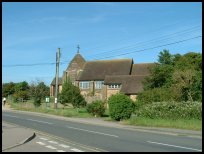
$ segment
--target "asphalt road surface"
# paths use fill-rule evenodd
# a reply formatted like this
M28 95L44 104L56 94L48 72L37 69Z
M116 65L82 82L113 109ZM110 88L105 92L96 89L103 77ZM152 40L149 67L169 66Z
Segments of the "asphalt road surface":
M72 143L57 139L50 136L45 135L43 134L37 133L35 138L34 138L30 141L26 143L19 146L12 147L7 149L3 150L3 152L82 152L91 151L96 152L94 151L85 147L80 146L73 144Z
M108 127L96 125L86 124L70 121L48 117L40 116L32 114L25 113L11 112L6 112L2 111L2 120L7 122L30 128L38 132L42 132L49 135L57 137L59 139L65 140L80 147L86 147L84 151L95 151L126 152L130 151L131 152L202 152L202 138L197 138L185 136L177 136L173 135L163 134L148 132L144 132L136 130L127 129L112 127ZM42 144L40 140L38 144Z

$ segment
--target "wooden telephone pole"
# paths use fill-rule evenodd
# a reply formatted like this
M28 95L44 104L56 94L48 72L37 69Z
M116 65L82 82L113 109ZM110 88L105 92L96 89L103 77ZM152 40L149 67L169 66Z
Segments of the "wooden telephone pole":
M58 50L56 54L56 71L55 86L55 97L54 108L57 109L58 95L58 85L59 71L60 56L60 48L58 48Z

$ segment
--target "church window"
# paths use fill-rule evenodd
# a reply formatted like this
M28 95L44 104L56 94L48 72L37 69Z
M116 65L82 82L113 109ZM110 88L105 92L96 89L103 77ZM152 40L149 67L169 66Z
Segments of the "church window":
M116 89L120 88L120 84L112 84L108 85L109 89Z
M90 85L90 82L88 81L84 81L79 83L80 89L89 89Z
M104 83L104 81L96 81L95 84L95 89L102 89L102 87Z

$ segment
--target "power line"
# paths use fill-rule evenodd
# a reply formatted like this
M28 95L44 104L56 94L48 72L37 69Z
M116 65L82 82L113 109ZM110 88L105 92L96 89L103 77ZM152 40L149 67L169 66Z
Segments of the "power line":
M137 52L141 52L147 50L158 48L170 45L175 44L176 44L190 40L195 39L203 36L197 36L195 37L183 40L170 43L166 44L153 47L139 50L138 51L134 51L121 54L115 55L116 56L111 56L103 57L99 59L95 59L93 60L98 60L102 59L109 58L117 56L125 55Z
M39 66L44 65L52 65L56 63L34 63L32 64L21 64L7 65L1 65L4 67L12 67L25 66L36 66L41 65Z
M183 21L180 20L179 22L171 24L165 25L162 26L152 31L149 31L151 32L153 32L162 31L160 30L170 26L176 25L183 22ZM89 51L95 49L97 49L104 46L105 45L100 45L96 47L94 47L89 49ZM123 38L122 40L121 38L118 42L130 39L128 38ZM146 31L144 32L142 33L148 33L150 32L148 31ZM108 44L106 43L101 43L106 45ZM87 51L84 51L85 54ZM82 52L83 54L83 51Z
M2 67L23 67L26 66L24 67L29 66L36 66L49 65L53 65L57 63L54 62L52 63L40 63L26 64L21 64L7 65L2 65ZM60 62L60 65L65 64L65 62L68 62L66 61L62 62Z
M147 50L158 48L171 45L173 44L177 44L183 42L194 39L201 37L203 36L197 36L195 37L194 37L187 39L174 42L170 43L157 46L149 48L142 49L137 51L127 52L125 53L112 56L103 57L99 59L95 59L93 60L98 60L102 59L109 58L117 56L125 55L137 52L141 52ZM1 65L4 67L14 67L29 66L35 66L39 65L37 66L48 65L53 65L57 63L35 63L33 64L23 64L7 65ZM70 62L68 61L62 61L64 62L60 62L60 64L65 64L65 62Z
M125 46L121 48L111 50L104 52L98 53L91 56L92 57L98 56L104 54L102 55L109 53L117 52L117 50L125 49L129 49L130 47L134 48L138 46L139 44L143 44L153 42L157 41L155 40L162 41L172 38L173 37L165 38L168 36L173 36L179 34L186 34L190 32L194 31L200 27L200 24L199 26L195 26L184 30L180 31L170 34L155 38L147 41L139 42L133 45ZM163 38L165 39L160 39Z

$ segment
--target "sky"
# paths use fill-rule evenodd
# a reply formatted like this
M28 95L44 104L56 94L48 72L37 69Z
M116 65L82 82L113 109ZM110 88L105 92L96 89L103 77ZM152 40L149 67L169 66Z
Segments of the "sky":
M157 62L159 53L164 49L168 49L171 54L184 54L188 52L196 52L202 53L202 2L2 2L2 83L13 82L19 82L26 81L29 83L38 80L42 81L49 85L55 76L56 68L55 62L56 60L56 53L59 47L61 53L59 71L60 78L68 65L70 60L74 57L77 52L77 46L80 46L80 54L84 57L86 61L99 60L105 60L126 58L133 59L135 63L150 63Z

